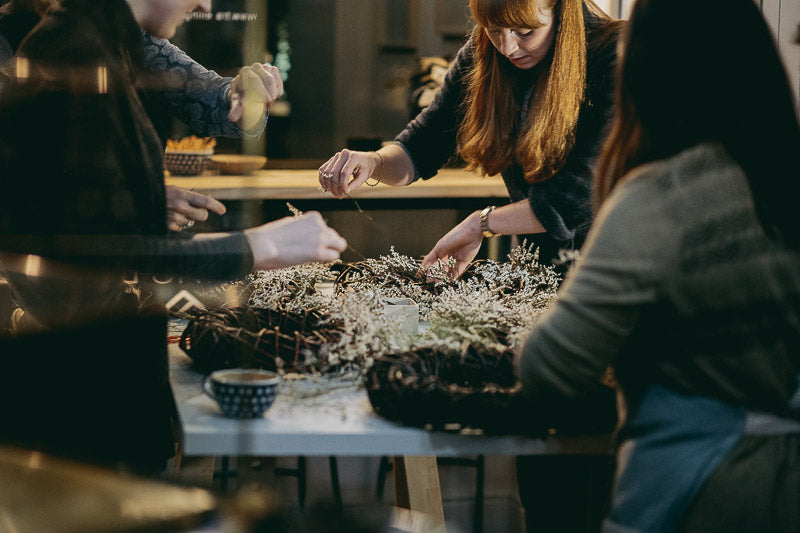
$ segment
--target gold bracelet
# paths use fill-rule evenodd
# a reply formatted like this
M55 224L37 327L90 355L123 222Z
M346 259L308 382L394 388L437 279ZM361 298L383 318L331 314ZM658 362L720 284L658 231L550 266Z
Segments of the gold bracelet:
M377 151L373 152L378 155L380 160L380 164L379 168L382 169L384 165L384 160L382 154L379 154L381 153ZM381 181L380 177L379 177L373 179L376 179L375 183L369 183L368 180L365 183L369 186L373 187L378 185Z

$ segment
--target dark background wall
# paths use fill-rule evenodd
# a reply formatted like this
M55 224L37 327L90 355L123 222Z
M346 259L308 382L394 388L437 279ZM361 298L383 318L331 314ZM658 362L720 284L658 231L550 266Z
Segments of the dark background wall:
M192 18L182 26L173 41L204 65L224 75L233 76L241 65L268 60L280 67L286 76L284 101L272 111L268 130L263 139L248 142L220 140L218 151L263 153L272 159L325 159L346 145L350 138L374 138L389 140L404 127L409 117L408 96L410 79L417 67L418 58L426 55L452 58L463 43L470 26L466 1L460 0L439 1L426 0L215 0L211 20ZM217 20L219 12L257 14L256 20L244 21ZM175 135L188 134L179 124L175 125Z

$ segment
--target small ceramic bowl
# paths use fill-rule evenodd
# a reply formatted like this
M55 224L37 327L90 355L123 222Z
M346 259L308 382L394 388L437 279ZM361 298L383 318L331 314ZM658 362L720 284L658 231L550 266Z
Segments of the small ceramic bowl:
M203 389L205 393L215 400L226 417L243 419L260 418L273 403L277 394L280 382L280 378L277 373L265 370L255 369L227 369L215 371L207 376L203 384Z
M185 176L201 174L209 165L213 151L173 151L167 150L164 155L164 163L165 167L172 175Z

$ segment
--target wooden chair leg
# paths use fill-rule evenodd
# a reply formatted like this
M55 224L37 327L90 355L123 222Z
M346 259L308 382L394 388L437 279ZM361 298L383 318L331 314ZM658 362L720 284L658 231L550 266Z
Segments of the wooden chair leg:
M297 463L298 489L298 498L300 509L304 511L307 488L307 462L306 457L300 456Z
M343 513L343 504L339 479L337 458L334 456L329 456L329 463L332 487L334 500L338 511Z
M445 533L445 526L437 462L434 456L405 456L394 458L395 497L397 507L405 508L424 516L427 522L426 531Z
M476 484L473 515L473 533L482 533L483 529L483 511L485 468L485 456L479 455L474 458L462 457L443 457L437 458L437 465L462 466L476 467Z
M275 475L288 476L293 476L297 478L298 482L298 503L301 510L304 510L307 490L307 461L305 456L297 456L297 468L274 468Z
M175 442L175 453L172 459L170 471L171 471L171 476L173 479L177 479L179 475L182 464L182 459L183 455L182 450L182 446L179 442Z
M375 496L376 500L381 501L383 497L387 473L392 470L392 463L387 456L382 456L379 462Z
M476 487L474 507L473 518L473 529L474 533L483 533L484 503L484 489L485 471L484 467L485 459L483 455L478 455L476 459Z
M218 480L220 490L224 492L228 489L228 479L236 476L237 472L236 469L230 469L230 456L221 456L220 466L219 470L214 471L212 478Z

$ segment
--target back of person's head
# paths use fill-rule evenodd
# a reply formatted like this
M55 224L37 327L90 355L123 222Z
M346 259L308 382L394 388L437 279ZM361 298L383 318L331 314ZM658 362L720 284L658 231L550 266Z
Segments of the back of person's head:
M760 11L752 0L638 0L633 7L618 71L617 88L618 114L600 162L597 184L598 199L603 200L625 172L642 163L671 156L704 141L720 142L743 168L749 179L762 224L770 234L782 234L794 242L800 238L800 233L788 219L786 188L795 188L800 176L796 155L800 149L800 131L790 86L771 33Z
M3 9L9 12L28 12L35 13L41 16L50 8L58 3L58 0L9 0L3 5Z

